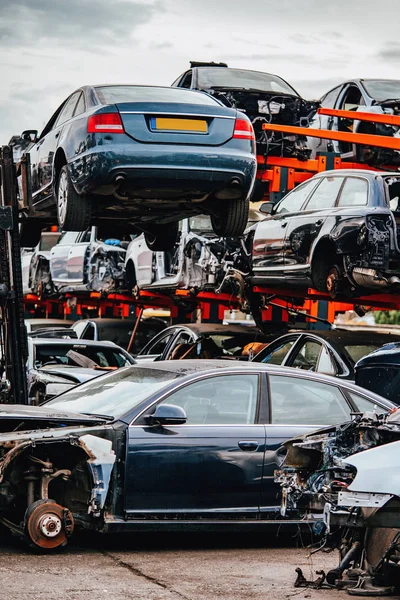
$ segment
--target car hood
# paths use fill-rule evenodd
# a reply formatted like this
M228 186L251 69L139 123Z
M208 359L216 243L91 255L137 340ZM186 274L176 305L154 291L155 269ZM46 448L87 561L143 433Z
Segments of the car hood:
M49 422L49 427L56 423L72 423L93 424L101 422L106 421L100 417L91 416L79 413L68 412L67 410L63 411L53 409L49 406L45 405L41 406L13 405L2 404L0 407L0 425L5 421L17 420L22 422L25 421ZM6 431L5 427L1 425L1 431ZM14 425L9 426L14 428Z
M93 378L95 378L105 373L106 371L99 369L93 369L81 367L69 366L62 367L54 365L54 366L43 367L38 369L38 373L46 375L46 379L50 381L65 381L65 380L76 383L83 383Z

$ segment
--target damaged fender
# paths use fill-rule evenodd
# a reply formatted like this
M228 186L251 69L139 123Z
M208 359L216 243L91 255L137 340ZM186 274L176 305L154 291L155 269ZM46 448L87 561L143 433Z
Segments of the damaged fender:
M112 449L112 441L88 434L79 438L79 444L89 456L88 465L93 477L94 485L92 492L88 513L96 517L100 516L100 510L104 508L109 486L112 471L116 458L115 453Z

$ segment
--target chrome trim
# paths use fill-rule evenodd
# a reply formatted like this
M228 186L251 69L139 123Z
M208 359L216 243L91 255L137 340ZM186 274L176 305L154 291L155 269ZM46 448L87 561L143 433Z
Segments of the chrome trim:
M235 116L215 115L208 114L186 113L176 113L172 111L165 112L161 111L120 111L120 114L131 114L154 115L167 115L171 116L174 115L180 117L184 117L188 116L193 117L217 118L220 118L234 120L237 118Z
M215 427L239 427L241 428L245 426L250 427L264 427L269 424L262 423L242 424L244 425L237 424L223 423L218 424L185 424L173 425L173 427ZM147 425L132 425L132 424L128 427L144 427ZM321 425L321 427L323 426L325 425ZM293 425L296 426L298 425Z
M280 266L262 267L254 267L254 271L265 271L290 270L288 269L295 271L306 268L310 267L311 265L307 263L308 264L294 265L284 265Z

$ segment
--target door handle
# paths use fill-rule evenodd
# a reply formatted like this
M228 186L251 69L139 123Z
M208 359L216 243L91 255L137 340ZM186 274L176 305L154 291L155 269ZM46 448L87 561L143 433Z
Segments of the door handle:
M287 222L285 221L281 223L281 227L283 228L287 226Z
M258 449L259 445L257 441L239 441L238 444L239 448L243 451L255 451Z
M55 134L55 138L58 138L60 134L60 132L59 132Z
M319 219L315 222L315 226L321 226L323 222L323 219Z

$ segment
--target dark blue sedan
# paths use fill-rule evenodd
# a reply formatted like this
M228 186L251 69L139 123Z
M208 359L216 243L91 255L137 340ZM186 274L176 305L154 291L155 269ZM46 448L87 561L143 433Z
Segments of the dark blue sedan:
M277 521L280 504L280 488L274 481L274 471L280 461L276 452L284 440L310 431L322 425L330 425L350 420L352 412L376 409L381 412L395 405L346 381L300 370L224 360L172 360L124 368L74 388L40 407L4 405L0 408L0 423L5 433L0 433L0 517L3 523L27 538L37 547L50 549L65 544L76 523L85 528L99 531L184 530L258 527Z
M256 168L254 131L249 119L235 109L227 108L219 101L204 93L190 90L126 85L84 86L76 91L59 107L29 151L32 169L33 201L37 227L57 222L63 230L83 231L91 224L108 225L107 234L119 235L135 231L144 231L149 247L154 250L167 250L175 244L179 219L198 214L210 214L215 234L223 236L237 236L243 233L247 222L249 197L254 183Z

